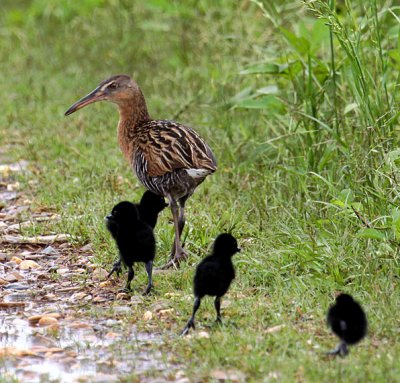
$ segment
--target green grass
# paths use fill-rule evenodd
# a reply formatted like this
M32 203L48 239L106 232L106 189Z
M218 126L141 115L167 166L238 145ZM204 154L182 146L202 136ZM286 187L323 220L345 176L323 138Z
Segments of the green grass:
M117 112L111 104L97 103L67 118L62 113L104 78L115 73L129 73L140 83L153 118L176 119L196 128L213 149L219 163L218 171L204 182L188 203L187 247L192 257L179 271L155 276L157 295L137 307L130 320L140 319L146 308L169 292L178 292L170 303L178 315L169 323L158 322L157 329L165 335L164 352L183 364L187 375L202 380L214 368L243 370L249 381L274 381L273 373L283 382L355 381L399 382L399 329L400 217L398 184L400 161L399 128L400 10L393 1L279 1L273 2L151 1L147 2L84 0L78 8L66 1L2 1L0 31L1 74L0 91L2 103L0 140L11 158L31 160L32 174L21 181L36 208L52 209L62 215L62 223L34 227L33 232L63 231L72 234L76 243L93 242L97 261L108 266L115 255L115 247L104 227L103 216L121 199L138 200L143 190L121 155L116 142ZM232 229L244 250L236 258L237 278L225 300L232 301L222 314L228 322L237 324L213 331L212 339L184 340L175 337L189 316L192 302L183 297L190 295L194 267L219 232ZM327 360L319 353L337 343L325 327L324 315L336 291L347 291L363 302L370 321L369 337L344 360ZM157 231L158 247L157 264L165 262L173 235L169 212L163 212ZM214 319L212 304L204 304L198 314L199 327ZM265 328L285 323L286 327L276 333L264 333ZM139 271L135 287L144 285L144 270ZM369 229L358 219L352 208L371 223Z

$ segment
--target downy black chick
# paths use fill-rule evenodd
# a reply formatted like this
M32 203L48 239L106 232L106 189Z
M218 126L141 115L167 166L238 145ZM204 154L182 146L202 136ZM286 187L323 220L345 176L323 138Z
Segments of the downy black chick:
M193 283L195 300L192 315L181 334L186 335L190 328L195 328L194 320L196 312L200 306L201 300L205 295L216 296L214 303L217 314L216 322L221 322L220 306L221 302L221 297L227 292L232 281L235 277L235 272L231 257L241 250L238 246L237 241L231 234L223 233L218 236L214 243L212 253L200 262L196 269Z
M146 223L154 229L158 220L158 216L161 211L169 205L165 202L165 198L150 191L146 191L143 195L141 199L139 204L135 204L138 210L140 219Z
M159 213L168 205L165 201L164 197L158 195L150 191L145 191L139 203L138 204L134 204L138 211L140 220L144 222L154 229L156 225L158 218ZM111 271L108 275L108 279L115 271L118 276L122 272L121 265L121 259L119 258L114 262L113 267Z
M354 345L364 338L367 332L368 325L366 316L360 304L347 294L341 294L337 296L334 304L330 306L327 316L327 323L335 334L340 338L341 342L336 348L328 353L328 355L339 355L343 357L349 353L348 349L348 345Z
M125 290L129 291L131 282L134 276L133 263L138 262L144 262L148 278L148 284L144 294L148 294L152 287L152 272L153 262L155 255L155 240L152 228L146 223L140 220L138 210L134 204L125 201L117 204L112 210L111 214L106 217L106 225L116 242L119 252L120 260L128 269L128 278ZM115 271L115 263L113 268L108 277Z

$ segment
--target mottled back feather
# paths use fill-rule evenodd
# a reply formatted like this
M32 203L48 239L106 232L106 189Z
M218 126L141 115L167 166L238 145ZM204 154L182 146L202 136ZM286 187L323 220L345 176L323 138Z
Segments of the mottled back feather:
M161 176L179 169L191 169L193 168L210 170L210 174L216 170L216 160L211 150L201 137L192 129L174 122L161 120L152 120L138 125L135 131L136 139L134 142L134 158L140 158L142 162L141 166L147 169L147 175L151 177ZM140 156L136 156L139 152Z

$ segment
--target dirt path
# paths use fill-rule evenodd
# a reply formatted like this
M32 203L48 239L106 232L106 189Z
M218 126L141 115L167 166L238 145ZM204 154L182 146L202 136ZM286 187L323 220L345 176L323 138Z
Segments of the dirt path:
M18 173L30 171L27 161L11 164L2 161L0 156L0 382L16 380L23 382L107 382L120 381L121 377L133 377L125 381L155 382L163 376L173 376L173 381L188 382L178 367L168 363L155 345L163 342L160 334L148 332L139 332L134 324L120 319L126 317L135 301L134 297L118 294L118 288L113 281L104 281L105 271L92 262L93 256L90 244L75 249L68 241L68 233L45 233L39 236L23 236L24 229L39 222L61 219L58 215L48 211L34 211L16 180ZM98 311L104 310L104 315L89 315L88 306ZM112 313L106 313L112 304Z

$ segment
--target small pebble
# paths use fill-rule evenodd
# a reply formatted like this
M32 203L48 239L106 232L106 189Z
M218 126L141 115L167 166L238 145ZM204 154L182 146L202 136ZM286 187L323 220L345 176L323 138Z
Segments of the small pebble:
M92 276L92 280L96 281L100 281L105 279L107 277L108 273L105 269L101 268L97 268L93 271Z
M30 260L25 260L21 262L20 261L19 268L22 270L27 270L40 268L40 266L37 262Z
M17 263L15 264L20 264L22 261L22 259L16 256L13 256L10 261L13 262Z
M59 255L59 252L51 246L47 246L45 249L40 252L40 254L51 255Z
M43 327L51 325L58 324L58 320L57 319L50 316L42 316L38 322L38 325L41 327Z
M144 314L142 319L145 321L150 321L153 317L153 313L150 311L146 311Z
M18 283L11 283L6 286L6 289L15 290L28 290L29 288L29 286L24 284Z

